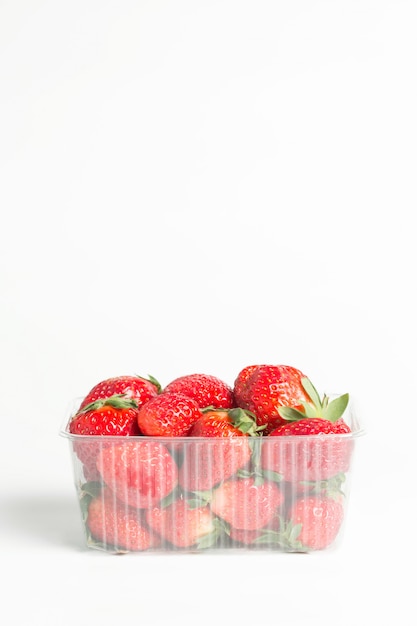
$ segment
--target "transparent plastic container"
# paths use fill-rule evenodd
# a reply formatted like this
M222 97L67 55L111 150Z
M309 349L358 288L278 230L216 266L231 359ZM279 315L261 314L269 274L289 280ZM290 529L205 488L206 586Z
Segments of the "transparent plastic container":
M352 432L341 435L234 437L223 438L120 436L86 436L70 434L68 426L71 416L59 433L69 440L75 484L87 546L113 553L122 553L244 551L311 552L337 548L341 541L346 520L354 451L357 439L363 433L350 402L344 417Z

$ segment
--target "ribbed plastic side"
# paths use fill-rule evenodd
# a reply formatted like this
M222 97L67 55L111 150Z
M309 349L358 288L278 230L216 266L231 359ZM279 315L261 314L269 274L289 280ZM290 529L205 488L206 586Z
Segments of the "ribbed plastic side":
M63 433L69 438L73 463L75 481L88 547L113 552L204 552L212 550L269 550L289 552L308 552L330 548L338 543L345 518L353 451L356 435L297 437L235 437L214 439L186 438L114 437L84 437Z

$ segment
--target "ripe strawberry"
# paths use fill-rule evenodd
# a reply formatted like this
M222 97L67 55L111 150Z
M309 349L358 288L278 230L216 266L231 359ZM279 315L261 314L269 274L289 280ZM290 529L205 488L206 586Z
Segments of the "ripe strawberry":
M243 529L239 529L231 527L230 530L230 538L235 542L246 545L250 545L256 542L256 540L260 537L262 533L262 529L249 530Z
M286 481L321 481L332 477L340 473L348 471L352 449L352 440L336 436L322 437L321 434L332 435L348 433L346 423L331 425L323 424L324 420L305 419L303 423L287 425L273 431L268 439L263 442L261 457L261 467L279 473ZM315 438L308 436L321 435ZM277 437L280 441L272 441Z
M278 412L278 408L282 406L293 407L300 407L304 401L309 399L301 383L304 376L301 371L293 367L284 365L260 365L246 367L238 376L234 391L235 398L238 405L254 413L258 424L267 426L266 433L285 423L285 421Z
M139 409L138 416L138 425L143 435L152 436L159 436L176 437L187 436L192 426L202 415L198 405L193 399L183 394L178 393L164 392L148 401Z
M275 515L272 519L265 527L253 530L239 529L232 527L230 527L229 535L232 540L241 544L248 545L259 543L259 539L267 534L277 533L280 525L279 515Z
M118 435L122 436L139 435L139 429L137 424L138 410L136 401L119 395L115 395L108 398L99 399L92 403L86 405L76 413L70 422L69 427L69 432L76 435L113 436ZM87 440L85 441L74 441L74 450L84 467L84 473L86 480L97 480L96 459L101 446L106 444L100 441L100 444Z
M144 523L141 520L137 510L122 505L106 490L103 494L97 496L91 500L88 508L87 527L93 539L103 544L108 549L109 544L117 550L140 551L149 549L153 543L151 534Z
M128 439L122 443L105 447L101 449L97 459L97 468L103 480L120 501L133 507L140 508L150 508L159 504L161 500L173 491L178 481L178 469L175 461L166 447L161 443L150 440L142 437Z
M248 438L257 434L257 428L256 423L250 414L239 408L226 410L221 409L205 411L190 430L189 437L217 438L212 441L194 442L187 443L184 449L184 459L180 470L179 479L180 485L187 491L201 491L208 490L222 481L229 478L249 462L251 455L251 449Z
M309 398L309 402L303 402L301 410L285 407L279 409L280 415L288 422L272 431L269 438L263 442L261 454L261 467L279 473L288 481L321 481L348 470L352 448L352 440L342 436L351 432L350 428L341 417L347 407L349 396L345 394L329 402L329 398L325 395L322 401L316 390L310 381L306 378L301 382ZM279 437L280 441L274 441L275 437Z
M123 395L136 401L138 407L145 403L145 402L159 393L161 388L159 383L151 376L147 379L137 376L132 376L128 375L115 377L104 380L95 385L85 397L80 406L81 409L99 399L107 398L116 395Z
M139 431L137 422L138 408L136 401L122 396L115 395L111 397L97 400L94 402L85 406L77 412L70 422L69 427L71 433L81 435L138 435Z
M146 520L150 527L165 539L175 546L182 548L195 546L200 547L209 547L217 541L218 533L214 518L208 506L204 506L195 508L190 506L186 500L177 500L165 508L156 507L149 509L146 513Z
M276 484L264 481L258 484L253 477L241 479L233 479L225 482L214 491L210 505L213 513L221 518L233 527L238 529L253 530L259 529L267 525L273 518L284 499L284 495Z
M248 402L247 391L248 393L248 380L257 369L261 367L267 367L263 365L251 365L246 367L240 371L234 383L233 391L236 404L240 407L247 406Z
M175 393L180 393L189 397L195 400L200 408L212 407L213 408L232 408L234 404L233 392L230 386L215 376L204 374L191 374L182 376L172 381L165 387L164 392Z
M318 550L326 548L334 541L338 534L343 520L344 513L342 504L331 498L319 496L312 496L297 500L290 510L288 515L288 519L293 528L300 525L300 530L295 539L305 547L314 550Z
M240 437L249 435L254 436L258 435L263 429L258 427L253 414L240 408L234 408L230 409L210 409L203 411L202 415L194 424L189 432L189 436L198 437Z

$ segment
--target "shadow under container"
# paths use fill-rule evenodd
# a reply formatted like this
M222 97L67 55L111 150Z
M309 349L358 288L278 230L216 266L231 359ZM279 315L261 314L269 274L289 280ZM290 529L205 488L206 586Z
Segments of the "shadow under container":
M344 419L351 429L348 434L274 437L230 437L220 438L121 436L87 436L70 434L68 422L60 433L69 440L76 490L88 547L115 553L190 552L194 553L242 551L312 552L336 548L340 544L345 526L354 452L357 439L363 432L349 404Z

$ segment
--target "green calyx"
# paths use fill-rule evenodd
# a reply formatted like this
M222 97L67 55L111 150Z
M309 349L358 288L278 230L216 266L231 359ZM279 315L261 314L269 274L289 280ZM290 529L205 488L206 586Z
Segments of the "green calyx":
M252 478L255 486L260 486L266 481L279 483L283 480L283 476L277 472L263 468L261 464L261 450L262 442L260 438L253 438L249 440L249 445L252 450L251 460L249 466L241 468L237 471L237 477L243 479Z
M158 394L161 393L162 389L162 387L160 383L156 378L151 375L148 374L148 378L146 378L137 374L136 373L137 378L139 378L142 380L144 380L151 383L157 388L157 392Z
M111 551L118 554L123 554L128 552L128 550L116 546L112 546L105 541L100 541L92 536L88 523L88 519L89 507L92 500L100 496L103 496L103 486L100 482L92 481L82 485L80 492L80 507L81 509L83 522L85 526L86 538L87 544L89 547L106 551L112 550Z
M213 493L210 489L205 491L195 491L191 492L191 497L187 498L187 503L189 508L193 509L207 506L211 502Z
M260 436L262 432L266 427L266 425L258 426L256 422L256 416L251 412L238 407L238 408L229 409L228 414L232 422L234 427L238 428L241 432L250 436Z
M199 538L196 548L201 549L209 549L216 546L222 538L230 535L230 526L223 520L219 518L213 518L213 530Z
M266 428L266 425L258 426L256 420L255 414L245 409L238 407L230 409L223 408L219 408L212 406L208 406L201 409L203 413L211 412L227 413L233 426L241 431L242 433L257 437L262 435L262 431Z
M346 478L345 473L340 473L330 478L319 481L300 481L300 485L304 485L306 488L310 488L312 494L325 496L332 499L339 501L345 497L345 494L342 488Z
M311 402L301 402L304 410L300 410L290 407L278 407L278 414L284 419L291 422L307 418L317 418L326 419L334 423L341 418L349 402L349 394L344 394L330 401L329 397L325 393L322 399L308 377L301 378L302 385Z
M109 406L118 410L120 410L132 408L137 409L139 404L133 399L128 397L124 394L117 394L107 398L99 399L93 402L88 404L79 411L80 413L84 413L92 411L99 410L105 406Z
M262 544L270 546L275 546L286 551L305 551L305 548L298 538L302 529L302 524L294 524L290 521L285 521L280 517L280 523L279 530L277 531L266 529L263 532L255 541L256 544Z
M103 485L97 481L90 481L83 484L80 493L80 501L82 517L85 524L88 516L88 510L91 500L99 496L102 492Z
M259 437L262 433L262 431L266 428L266 424L263 426L258 426L255 415L249 411L247 411L238 407L239 408L233 409L229 409L228 413L234 427L239 429L243 433L251 436L252 437Z

